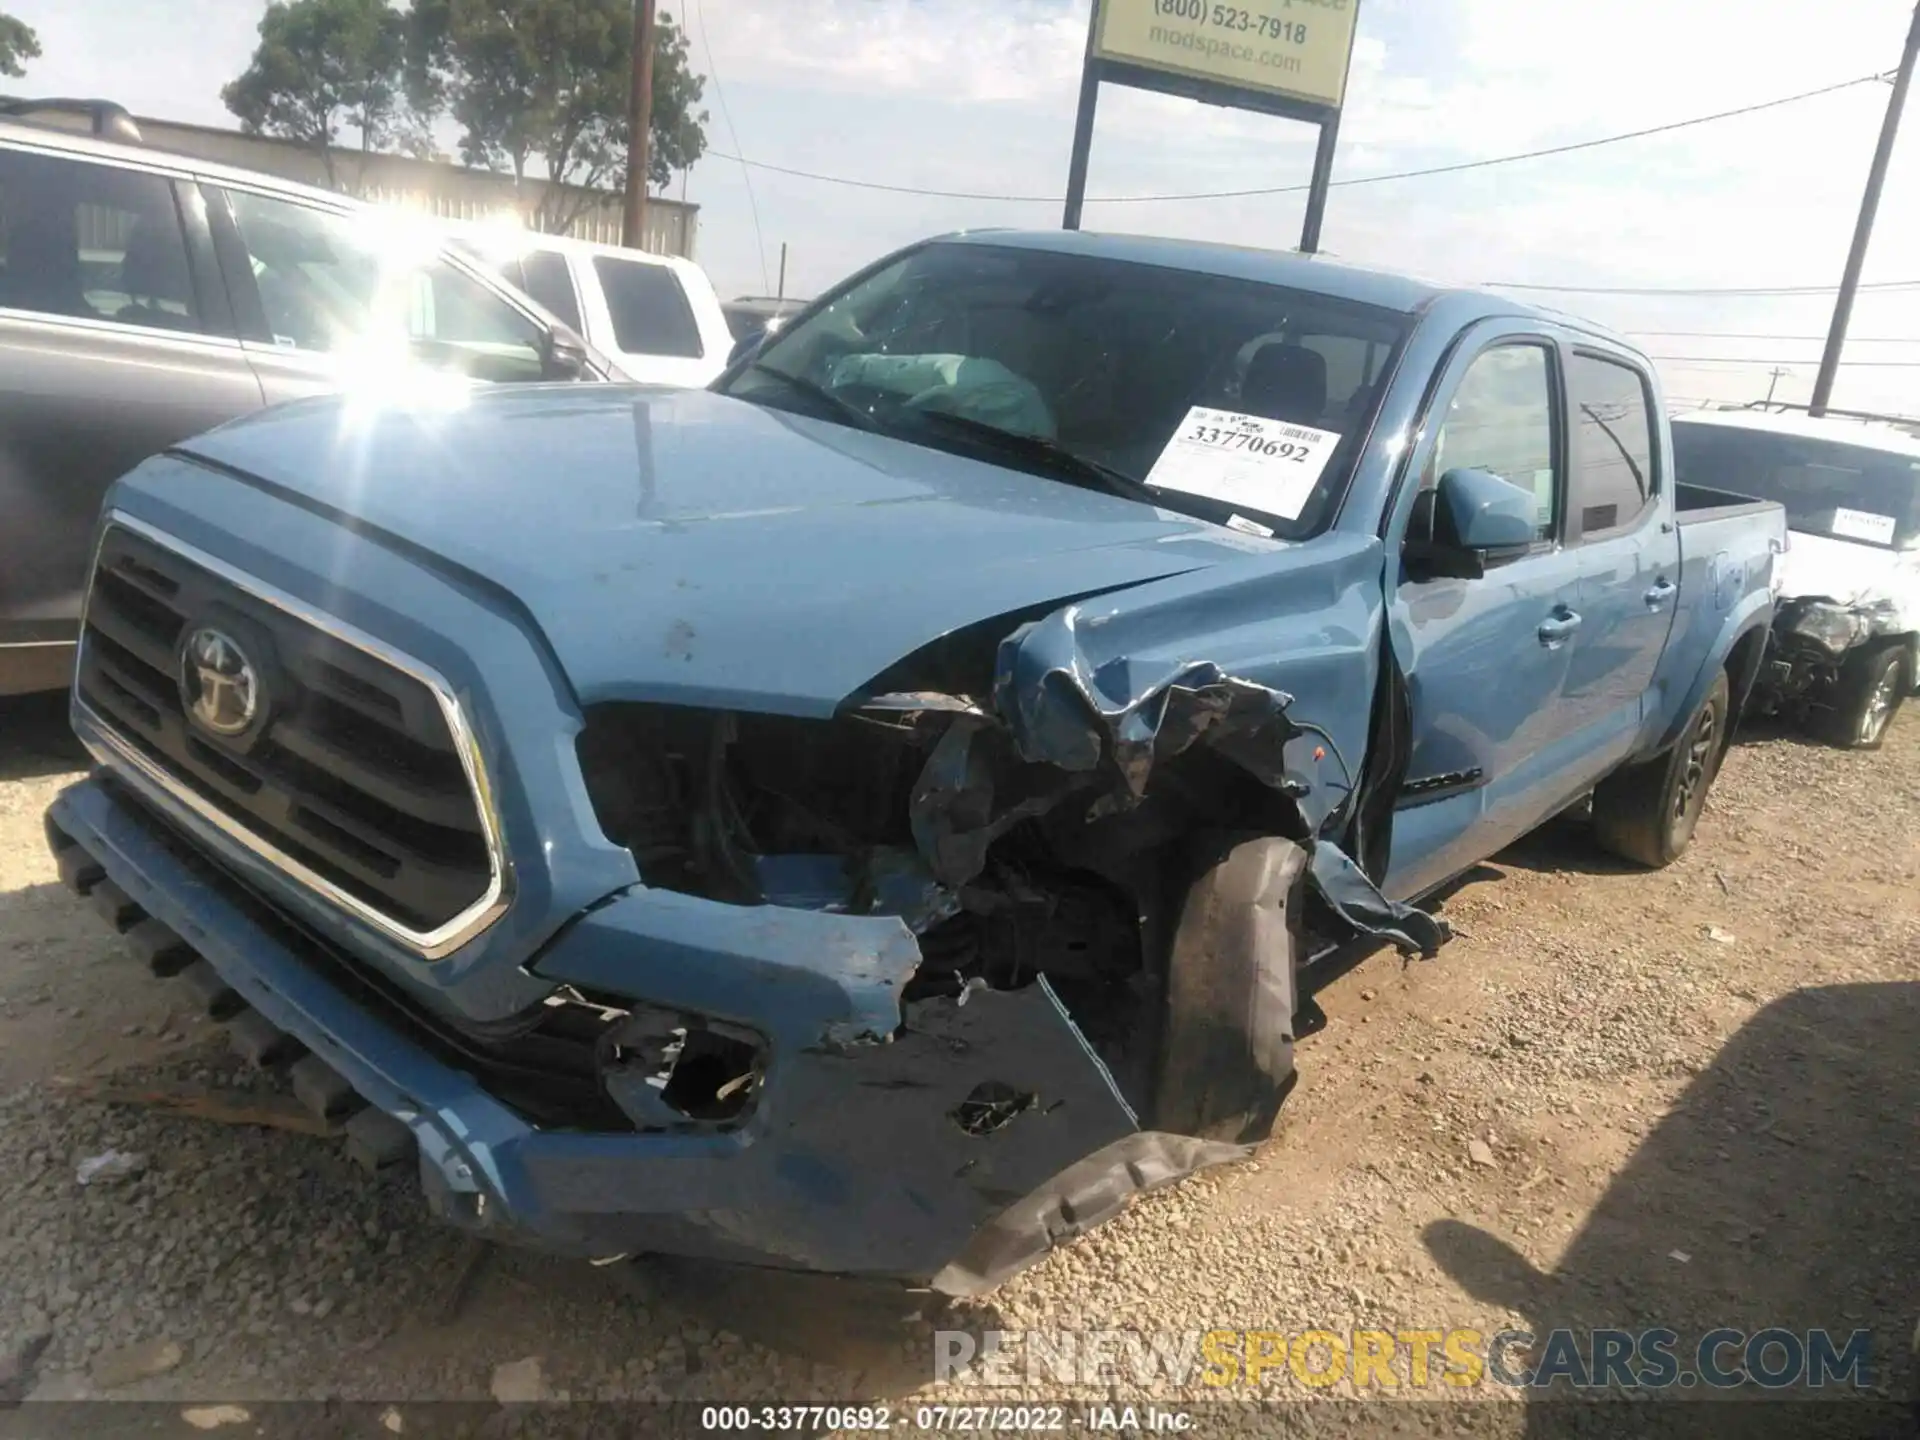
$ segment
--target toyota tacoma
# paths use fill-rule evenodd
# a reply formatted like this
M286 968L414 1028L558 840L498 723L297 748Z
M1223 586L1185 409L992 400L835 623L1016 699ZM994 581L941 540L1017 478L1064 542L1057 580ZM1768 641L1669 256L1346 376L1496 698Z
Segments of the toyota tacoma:
M1241 1155L1268 1133L1291 1084L1302 972L1335 949L1379 941L1428 955L1448 937L1421 898L1587 796L1600 844L1655 867L1687 845L1767 640L1781 507L1677 486L1657 375L1642 352L1595 327L1492 296L1250 248L1064 233L977 233L917 244L853 277L739 355L709 390L512 385L409 405L306 399L230 424L147 460L111 490L99 528L71 714L99 768L56 797L47 826L62 871L160 972L181 976L256 1061L291 1065L293 1086L368 1164L415 1163L435 1212L477 1233L597 1259L664 1253L981 1292L1152 1187Z

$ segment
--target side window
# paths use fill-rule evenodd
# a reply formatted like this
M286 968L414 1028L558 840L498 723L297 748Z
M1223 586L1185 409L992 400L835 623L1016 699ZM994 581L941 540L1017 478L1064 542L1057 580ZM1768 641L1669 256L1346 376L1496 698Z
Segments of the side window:
M163 177L114 167L0 152L0 306L58 316L94 320L175 332L196 332L202 327L184 237L171 183Z
M1545 345L1527 343L1497 346L1477 356L1457 386L1434 443L1432 455L1422 477L1422 488L1431 487L1447 470L1463 468L1486 470L1536 495L1536 540L1551 541L1558 531L1559 512L1554 453L1554 399L1551 352Z
M1653 427L1645 380L1636 369L1617 362L1576 352L1570 366L1574 434L1570 513L1577 519L1579 535L1588 536L1628 526L1643 514L1655 494Z
M594 258L593 265L608 304L617 347L624 352L672 357L700 358L704 353L697 325L677 276L668 266L602 255Z
M428 231L415 229L403 218L377 213L340 214L236 190L228 197L269 336L278 347L311 352L364 354L401 348L418 362L492 381L522 381L542 378L540 328L497 292L448 262Z
M539 304L578 333L583 333L582 319L565 257L553 251L535 250L524 255L522 262L524 278L521 288Z

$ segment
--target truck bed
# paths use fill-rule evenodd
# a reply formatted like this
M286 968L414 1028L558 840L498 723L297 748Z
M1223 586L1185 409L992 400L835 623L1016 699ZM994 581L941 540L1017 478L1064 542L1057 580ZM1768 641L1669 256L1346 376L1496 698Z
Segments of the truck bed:
M1784 510L1775 502L1757 499L1731 491L1681 482L1675 485L1675 507L1677 523L1684 527L1704 522L1761 513L1769 509L1780 510L1784 528Z

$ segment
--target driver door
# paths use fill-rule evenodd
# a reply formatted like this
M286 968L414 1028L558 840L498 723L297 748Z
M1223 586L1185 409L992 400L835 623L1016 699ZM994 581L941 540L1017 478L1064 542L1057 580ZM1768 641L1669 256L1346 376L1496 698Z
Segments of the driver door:
M1388 894L1417 896L1500 848L1571 800L1566 689L1581 579L1578 563L1562 546L1568 452L1562 350L1545 332L1497 323L1476 328L1451 362L1409 458L1420 491L1430 491L1449 469L1472 468L1491 472L1536 494L1537 536L1530 552L1471 579L1404 576L1390 607L1396 652L1408 677L1412 731L1410 763L1396 804Z

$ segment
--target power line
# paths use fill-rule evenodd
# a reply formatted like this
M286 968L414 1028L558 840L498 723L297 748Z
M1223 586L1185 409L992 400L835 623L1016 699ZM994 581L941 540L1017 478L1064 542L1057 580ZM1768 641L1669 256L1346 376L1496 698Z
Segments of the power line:
M1430 167L1334 180L1332 187L1351 187L1469 171L1576 152L1680 130L1797 103L1885 79L1884 73L1876 73L1794 94L1710 114L1617 134L1507 155ZM1061 204L1064 195L1026 195L948 190L871 181L777 165L715 151L715 157L755 169L816 182L887 193L991 203ZM1308 191L1306 184L1233 190L1150 195L1086 196L1090 203L1135 204L1284 195Z
M700 0L693 0L693 8L699 23L703 48L725 123L736 152L742 148L724 95L724 91L712 51L709 32ZM762 272L763 292L771 288L767 265L766 250L759 212L750 174L751 162L737 156L721 156L737 161L743 168L743 176L756 236L756 247Z

